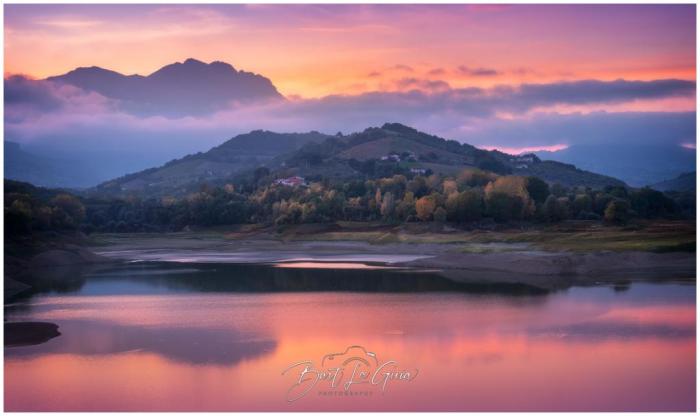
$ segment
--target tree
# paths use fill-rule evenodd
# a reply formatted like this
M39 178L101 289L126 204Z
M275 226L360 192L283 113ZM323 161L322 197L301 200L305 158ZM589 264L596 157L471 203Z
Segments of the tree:
M382 216L385 220L389 219L393 216L395 207L395 202L393 193L387 191L384 195L381 205L380 212Z
M416 201L416 213L419 219L423 221L429 221L431 218L436 207L435 199L431 196L424 196Z
M513 219L522 219L523 211L523 202L520 197L507 194L503 192L492 192L486 202L487 214L499 222L503 222Z
M488 207L489 200L496 194L503 194L513 198L520 199L521 212L517 213L512 212L508 214L508 218L516 218L520 219L530 217L535 211L535 205L528 193L526 185L527 181L525 178L517 176L504 176L498 178L494 181L487 184L484 190L486 203ZM500 207L506 200L502 196L498 196L499 200L497 203ZM512 208L516 205L510 204L508 205Z
M429 190L428 186L427 186L425 177L421 176L415 176L412 180L407 183L406 189L411 192L417 197L421 197L427 194Z
M443 207L440 207L436 208L433 214L434 221L439 222L445 222L447 219L447 215L446 211Z
M448 196L458 191L458 186L456 181L451 179L443 181L443 194L447 196Z
M584 212L588 212L592 211L593 202L590 196L586 194L580 194L575 197L573 204L573 213L574 217L578 217L580 213Z
M492 173L482 171L478 169L468 169L463 171L458 175L457 180L458 187L461 189L464 189L468 187L483 187L488 183L496 179L498 176Z
M667 197L661 192L652 189L648 187L645 187L640 190L631 194L631 208L639 215L645 218L651 218L667 216L675 212L676 208L674 201Z
M605 210L604 218L606 222L618 224L623 224L627 222L629 218L629 204L627 201L620 199L613 199L608 205Z
M557 197L561 197L566 195L567 191L565 187L558 183L554 183L550 188L550 190L551 194Z
M478 220L482 214L483 199L481 194L479 191L470 189L459 193L455 192L450 194L447 199L446 204L447 219L456 222L464 222Z
M546 182L537 177L532 176L527 178L526 183L526 189L529 195L537 204L541 204L545 202L550 193L549 186Z
M65 226L72 228L78 227L85 218L85 208L78 198L72 195L63 193L56 196L51 200L51 204L55 213L56 219Z
M8 232L13 233L26 233L31 231L32 214L32 210L29 196L22 194L13 194L11 198L6 197L6 205L4 213L5 217L5 222ZM15 199L7 206L8 199Z
M568 215L567 208L565 204L558 198L552 194L548 196L543 206L543 211L544 219L549 222L556 222L561 221L567 219Z
M266 167L259 167L255 169L254 174L254 182L257 184L261 179L266 177L270 175L270 170Z
M415 199L413 193L409 192L406 192L403 199L398 203L395 209L395 212L398 218L405 221L406 220L413 215L415 215Z

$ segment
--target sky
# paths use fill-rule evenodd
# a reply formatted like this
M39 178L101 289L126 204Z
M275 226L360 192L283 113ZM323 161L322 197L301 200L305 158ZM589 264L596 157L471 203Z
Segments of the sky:
M35 81L83 66L98 66L127 74L150 74L163 66L192 57L206 62L225 61L237 68L265 75L288 100L280 104L228 108L208 115L175 120L122 113L93 93L53 89L46 93L62 104L49 109L25 102L10 109L5 118L5 134L12 140L61 148L78 147L116 146L130 136L134 146L148 141L160 159L206 149L235 134L251 130L351 132L389 121L405 123L430 133L484 147L513 151L565 148L579 143L614 141L636 143L656 141L684 147L695 147L696 5L257 5L5 5L5 78L19 73Z

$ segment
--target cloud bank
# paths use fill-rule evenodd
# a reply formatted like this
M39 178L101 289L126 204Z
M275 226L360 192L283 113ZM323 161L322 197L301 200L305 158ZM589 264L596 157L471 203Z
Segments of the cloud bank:
M430 133L480 146L515 148L562 144L569 145L615 142L619 144L662 143L673 145L695 143L695 112L616 112L596 111L562 114L551 109L559 105L603 105L678 98L694 99L696 82L672 79L649 81L608 81L590 80L482 88L452 88L444 81L404 78L404 91L372 92L354 95L333 95L311 99L292 99L281 102L242 105L231 103L209 114L177 118L139 115L122 111L118 101L92 92L69 86L17 76L5 78L5 139L18 142L35 150L58 156L98 159L111 157L114 175L145 168L191 152L203 151L237 134L256 129L290 132L316 130L329 133L341 132L349 133L388 122L400 122Z

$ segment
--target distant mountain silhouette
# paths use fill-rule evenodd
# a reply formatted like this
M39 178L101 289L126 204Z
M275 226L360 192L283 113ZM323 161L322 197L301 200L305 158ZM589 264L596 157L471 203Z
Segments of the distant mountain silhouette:
M671 144L657 145L640 143L635 145L611 143L596 144L578 144L561 151L551 152L543 151L536 154L541 158L547 160L553 160L565 163L573 164L580 168L594 172L619 178L632 186L639 187L675 177L684 172L688 172L695 169L695 150L685 148Z
M95 66L78 68L62 75L47 78L48 81L66 83L90 91L96 92L106 97L118 100L118 104L126 111L140 115L161 115L173 117L208 114L224 108L232 102L250 103L256 101L284 99L269 79L257 74L237 70L228 63L216 61L209 64L190 58L185 61L168 65L147 76L137 75L124 75L117 72Z
M21 148L20 144L8 141L4 141L4 172L5 178L31 183L35 185L55 188L72 187L77 188L91 186L94 182L94 175L86 165L77 162L50 158L28 152Z

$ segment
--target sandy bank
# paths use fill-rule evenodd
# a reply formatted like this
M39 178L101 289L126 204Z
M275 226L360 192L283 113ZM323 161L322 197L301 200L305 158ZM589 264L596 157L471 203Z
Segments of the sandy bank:
M45 322L6 322L4 325L4 346L8 347L34 345L43 343L57 336L61 335L56 324Z
M682 279L694 280L696 275L696 262L694 253L605 252L578 254L574 253L514 252L503 252L499 253L445 253L399 264L407 267L441 269L440 274L455 281L473 283L520 283L549 290L560 289L577 285L587 285L603 283L623 283L632 280L649 280Z

